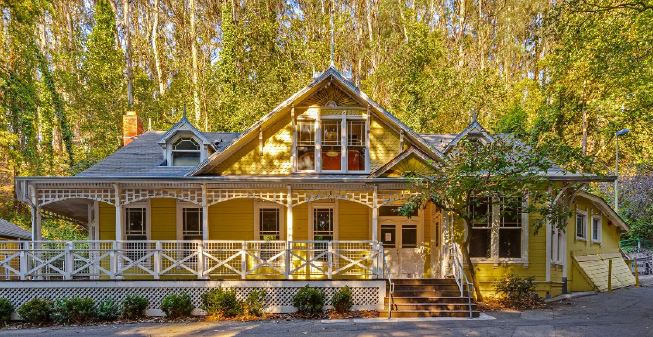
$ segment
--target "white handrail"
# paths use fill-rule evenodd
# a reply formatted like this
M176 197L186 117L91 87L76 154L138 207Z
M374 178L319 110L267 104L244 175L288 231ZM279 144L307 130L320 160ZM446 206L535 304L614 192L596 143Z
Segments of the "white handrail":
M199 279L229 277L238 277L244 279L249 276L279 278L305 277L310 278L382 278L383 251L382 244L372 241L262 241L214 240L200 241L165 240L131 241L81 240L72 241L0 241L0 280L71 279L117 279L136 276L157 279L163 276L174 276L193 277Z
M470 282L464 270L464 264L462 260L462 254L461 247L455 242L451 244L450 258L452 259L452 264L453 274L460 291L460 296L463 297L465 288L466 288L468 292L467 296L468 300L469 318L473 317L473 313L471 299L474 289L473 283ZM468 267L473 268L473 265Z

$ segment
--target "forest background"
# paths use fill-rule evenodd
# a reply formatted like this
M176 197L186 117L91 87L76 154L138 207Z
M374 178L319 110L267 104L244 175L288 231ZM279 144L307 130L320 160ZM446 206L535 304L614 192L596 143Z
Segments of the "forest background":
M374 99L418 132L457 133L469 123L471 111L477 111L479 121L492 132L510 132L533 146L549 150L560 164L583 162L579 169L605 174L614 174L616 130L627 128L632 132L619 138L622 203L620 213L632 227L630 238L651 238L653 228L653 2L645 0L284 0L0 0L0 216L29 228L29 211L15 200L14 176L74 175L121 147L121 115L135 109L150 129L165 130L179 119L186 105L190 120L204 131L241 131L330 66L330 17L334 19L335 65ZM64 221L48 218L44 225L45 237L52 239L77 237L76 227ZM611 201L611 185L592 187Z

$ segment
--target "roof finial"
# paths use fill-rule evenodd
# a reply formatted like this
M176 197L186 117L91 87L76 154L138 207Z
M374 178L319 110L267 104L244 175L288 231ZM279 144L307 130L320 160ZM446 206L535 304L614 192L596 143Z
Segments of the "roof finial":
M183 113L182 118L183 120L187 120L187 112L186 103L184 103L183 108Z
M471 124L476 123L478 118L476 109L472 109L471 112L471 119L472 117Z
M335 51L335 34L334 17L334 13L335 1L332 1L332 3L330 11L330 34L331 32L330 41L330 65L331 67L335 67L334 55Z

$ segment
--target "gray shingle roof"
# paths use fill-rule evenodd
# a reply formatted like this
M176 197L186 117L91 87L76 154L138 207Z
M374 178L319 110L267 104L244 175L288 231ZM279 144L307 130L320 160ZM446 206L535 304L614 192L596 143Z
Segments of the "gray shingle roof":
M148 131L134 139L131 143L119 149L115 152L86 170L76 175L78 177L182 177L192 169L188 167L175 167L163 166L165 160L161 146L158 143L163 136L165 132L161 131ZM221 151L237 137L239 133L217 132L203 132L202 134L213 144L217 151Z
M446 147L458 134L420 134L421 137L430 145L434 147L439 151L444 151Z
M31 233L6 220L0 218L0 237L10 238L15 239L22 239L27 240L31 239Z

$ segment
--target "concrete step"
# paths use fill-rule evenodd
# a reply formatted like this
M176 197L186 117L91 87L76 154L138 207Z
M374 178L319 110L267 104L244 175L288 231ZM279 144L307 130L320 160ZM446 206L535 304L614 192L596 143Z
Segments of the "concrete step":
M456 285L455 279L393 279L392 282L396 285Z
M415 310L410 311L392 311L392 318L405 318L428 317L469 317L471 313L467 310L463 311L456 310L436 311ZM480 315L480 311L472 311L472 317L477 319ZM388 311L384 311L380 313L380 317L388 317Z
M398 311L431 311L435 312L448 311L469 311L470 307L475 310L477 305L473 304L441 303L394 303L393 310Z
M400 289L396 289L392 296L396 298L399 297L461 297L460 291L456 289L457 290L430 290L412 289L408 290ZM464 291L462 297L466 297L468 292Z
M424 285L410 284L397 284L394 289L397 291L412 291L416 290L425 291L456 291L460 294L460 290L458 286L454 284L432 285L428 284Z
M393 297L393 303L398 304L422 303L445 304L467 304L471 301L466 297L462 297L456 296L458 297ZM385 297L384 304L387 305L390 301L390 297Z

